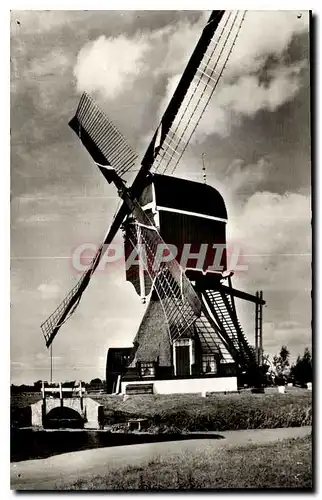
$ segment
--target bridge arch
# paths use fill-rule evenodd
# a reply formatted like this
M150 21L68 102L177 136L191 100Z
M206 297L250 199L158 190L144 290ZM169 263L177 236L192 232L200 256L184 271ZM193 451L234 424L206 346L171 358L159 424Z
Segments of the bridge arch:
M67 406L58 406L49 410L47 414L44 417L43 424L45 428L59 428L63 427L68 428L84 428L85 421L82 415L76 410Z

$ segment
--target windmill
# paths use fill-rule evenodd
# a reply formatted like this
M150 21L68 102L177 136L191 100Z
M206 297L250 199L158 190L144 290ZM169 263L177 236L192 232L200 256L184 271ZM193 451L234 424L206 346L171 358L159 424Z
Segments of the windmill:
M102 243L87 270L55 311L41 326L47 347L50 347L59 330L75 311L100 261L119 229L123 229L126 255L136 248L140 263L126 270L126 279L131 282L142 299L149 297L149 302L128 361L127 378L155 377L157 371L161 377L166 377L170 370L173 376L193 375L191 367L206 364L205 372L212 372L213 360L228 365L234 362L238 369L251 374L255 381L259 370L260 354L251 348L237 318L234 296L255 302L258 313L264 303L263 299L233 289L230 275L224 278L227 268L225 250L221 254L220 271L206 272L203 266L182 265L179 256L174 254L173 249L183 245L189 235L197 246L209 241L225 245L225 227L227 216L224 201L218 191L209 186L177 178L173 175L216 88L235 44L245 16L245 11L213 11L205 27L143 158L138 172L131 186L127 187L124 177L133 169L138 156L89 94L83 93L75 115L69 123L109 184L114 183L122 202ZM199 356L198 362L191 363L192 344L196 341L199 346L192 355ZM206 261L214 260L214 252L211 248L206 254ZM155 337L148 339L149 334L158 323L159 327ZM148 343L153 344L154 354L145 352ZM257 339L262 329L257 317ZM175 236L170 231L175 225L179 229ZM178 198L177 193L183 193L182 199ZM224 279L228 280L228 286L222 283ZM190 357L187 364L187 349ZM162 358L168 359L162 364Z

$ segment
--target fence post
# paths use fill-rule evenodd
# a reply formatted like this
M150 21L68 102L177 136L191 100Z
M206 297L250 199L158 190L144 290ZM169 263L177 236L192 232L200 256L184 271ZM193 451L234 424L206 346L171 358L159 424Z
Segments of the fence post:
M62 407L63 405L63 397L62 384L63 383L59 382L59 391L60 403Z
M80 405L82 412L83 410L83 401L82 386L82 382L80 379L79 384L79 389Z

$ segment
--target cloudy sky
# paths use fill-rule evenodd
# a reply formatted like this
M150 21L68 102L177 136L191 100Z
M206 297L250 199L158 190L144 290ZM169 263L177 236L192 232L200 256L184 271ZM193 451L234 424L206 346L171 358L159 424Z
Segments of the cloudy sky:
M11 13L11 376L14 384L49 378L49 357L39 326L55 308L80 276L72 267L71 254L82 243L100 244L118 205L115 189L107 184L68 125L83 90L94 95L111 118L139 153L144 153L176 81L193 49L210 12L192 11L19 11ZM311 344L311 234L308 24L308 13L291 11L252 12L247 14L233 53L219 87L194 139L176 172L177 176L202 181L201 154L205 154L207 181L224 195L229 215L228 242L239 244L249 270L235 274L234 285L251 293L262 288L267 305L264 310L264 349L274 355L283 343L288 345L294 358ZM125 283L123 266L108 266L104 271L96 273L75 315L60 331L53 344L55 380L104 377L106 353L109 346L130 346L145 309L129 283ZM253 343L254 327L254 312L251 306L237 302L237 306L245 331Z

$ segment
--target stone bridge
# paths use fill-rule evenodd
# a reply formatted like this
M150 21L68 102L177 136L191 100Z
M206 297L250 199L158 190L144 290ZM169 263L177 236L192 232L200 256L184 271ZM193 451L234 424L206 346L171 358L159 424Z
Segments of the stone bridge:
M66 397L62 398L54 397L45 397L36 403L31 405L31 414L32 426L39 427L43 427L50 426L49 423L54 421L58 422L69 421L73 421L76 426L93 429L101 428L100 427L99 421L103 413L103 406L98 404L97 402L90 398L85 396L86 397Z

